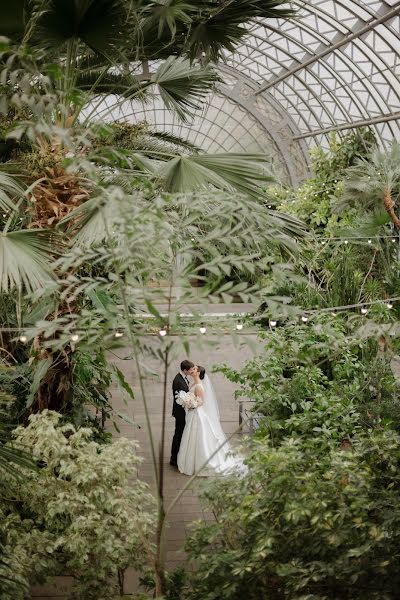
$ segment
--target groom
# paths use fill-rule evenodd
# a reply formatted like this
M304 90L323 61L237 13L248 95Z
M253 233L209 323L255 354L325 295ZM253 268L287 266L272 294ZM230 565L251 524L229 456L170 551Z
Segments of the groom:
M181 391L189 392L189 378L195 365L191 361L183 360L180 366L180 372L175 377L172 384L173 396L173 407L172 416L175 417L175 430L172 443L170 465L176 467L177 467L177 458L185 425L185 420L186 414L184 408L176 402L176 396Z

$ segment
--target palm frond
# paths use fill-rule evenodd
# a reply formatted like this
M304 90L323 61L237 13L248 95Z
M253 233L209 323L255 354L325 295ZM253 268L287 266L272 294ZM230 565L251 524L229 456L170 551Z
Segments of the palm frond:
M161 39L164 34L172 40L176 35L179 25L184 24L188 26L191 24L193 15L197 8L189 3L185 0L171 0L167 2L164 0L154 0L145 7L143 25L143 32L144 36L152 36Z
M147 58L161 58L172 54L188 56L192 61L205 54L207 59L216 62L222 58L224 51L233 52L238 44L249 32L246 25L256 18L288 18L296 14L292 10L285 8L286 0L231 0L224 2L220 0L147 0L144 6L142 21L143 43L143 56Z
M16 178L6 173L2 173L0 170L0 210L6 212L10 211L14 212L16 209L16 205L13 200L14 198L19 199L23 194L23 188L19 183Z
M343 195L335 209L339 211L349 206L359 206L368 211L380 209L382 206L382 198L387 190L395 196L399 195L400 189L400 144L395 142L387 149L383 150L379 148L374 148L368 157L364 159L359 159L355 165L347 169L345 178Z
M30 292L43 287L55 278L50 264L51 258L57 248L57 244L54 234L48 231L31 229L27 230L4 232L0 232L0 292L8 292L14 288Z
M67 0L33 0L28 6L30 10L30 20L27 27L29 34L29 42L53 53L55 49L64 47L66 43L72 40L78 40L98 55L107 56L116 48L129 45L126 36L128 28L132 34L131 27L134 16L130 2L123 0L96 0L96 2L89 2L85 0L75 0L71 3Z
M60 223L61 226L66 223L72 221L73 225L70 230L76 232L72 243L87 247L93 244L100 243L107 237L107 226L112 234L113 221L115 217L117 208L115 199L111 195L105 203L103 197L95 196L83 204L73 211L65 218Z
M272 18L289 18L295 15L295 11L280 6L287 3L283 0L257 0L249 2L248 0L234 0L230 2L202 2L204 9L207 5L209 12L208 18L204 18L201 12L197 21L192 24L188 45L189 49L189 55L192 60L204 53L210 60L217 62L221 57L222 51L234 52L238 43L248 34L248 30L245 26L250 20L260 17L265 19ZM192 0L192 4L199 4Z
M167 109L176 112L181 119L187 123L193 111L199 109L201 102L212 88L218 77L215 71L208 67L203 67L196 65L192 65L189 60L179 57L175 57L171 56L158 68L156 73L152 76L148 85L155 85Z
M161 167L158 173L163 187L166 191L178 193L204 189L212 187L227 191L237 191L251 197L258 198L264 196L261 186L274 181L273 177L265 173L266 160L264 155L248 155L228 153L224 154L209 154L189 156L181 155L166 163Z
M149 130L145 135L151 138L154 138L177 148L183 148L192 152L200 153L200 147L185 139L166 131L155 131Z

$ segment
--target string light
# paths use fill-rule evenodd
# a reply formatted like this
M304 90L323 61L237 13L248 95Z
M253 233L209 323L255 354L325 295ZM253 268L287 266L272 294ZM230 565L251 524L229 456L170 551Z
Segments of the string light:
M370 239L368 239L368 244L372 244L372 240Z
M350 242L346 239L344 242L346 245Z
M354 240L371 240L375 239L380 240L390 239L392 242L396 242L398 238L394 238L392 234L390 235L382 235L370 236L364 235L346 236L346 239L351 241ZM312 239L318 240L316 241L324 240L328 242L343 242L344 238L341 236L316 236Z
M359 309L362 315L366 315L369 311L369 307L376 305L386 306L388 309L392 309L396 302L400 302L400 296L393 297L348 305L320 308L315 308L305 309L308 311L299 317L304 324L316 315L321 315L325 313L335 317L342 313L357 309ZM29 340L21 327L0 327L0 332L16 333L20 342L25 343ZM203 318L210 317L223 317L237 319L237 314L229 313L214 313L210 314L203 314ZM122 329L111 329L110 333L116 338L122 338L125 334ZM168 325L164 325L157 333L162 337L167 336L169 329ZM72 333L69 338L72 342L76 342L82 337L77 333ZM234 325L237 330L241 331L245 328L245 324L241 320ZM133 316L145 319L155 318L152 314L144 314L138 314ZM207 331L207 323L202 323L199 328L200 332L204 335ZM276 327L278 322L277 319L269 319L269 325L271 328ZM193 313L180 313L180 317L193 317ZM257 317L253 314L256 320L265 319L261 315ZM252 315L248 312L246 313L240 313L241 316ZM169 316L161 314L162 318ZM253 328L252 332L257 333Z

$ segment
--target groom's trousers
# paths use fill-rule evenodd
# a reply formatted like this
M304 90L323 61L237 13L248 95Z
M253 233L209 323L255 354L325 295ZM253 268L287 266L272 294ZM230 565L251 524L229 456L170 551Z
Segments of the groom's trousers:
M175 415L175 430L172 443L171 452L171 463L177 463L177 458L185 425L185 412L183 415L179 414Z

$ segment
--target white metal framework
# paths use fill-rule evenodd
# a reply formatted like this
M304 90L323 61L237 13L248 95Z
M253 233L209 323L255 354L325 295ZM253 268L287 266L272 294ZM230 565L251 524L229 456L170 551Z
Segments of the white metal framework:
M127 107L120 116L127 119L146 120L157 128L164 128L189 139L207 151L268 152L273 160L275 173L283 180L295 185L308 174L308 148L316 144L325 146L332 131L337 131L339 137L354 127L371 125L383 146L400 137L400 0L294 0L287 3L298 12L295 19L256 20L250 24L248 36L233 55L226 55L221 70L224 81L188 126L181 123L157 102L154 107L132 110Z

